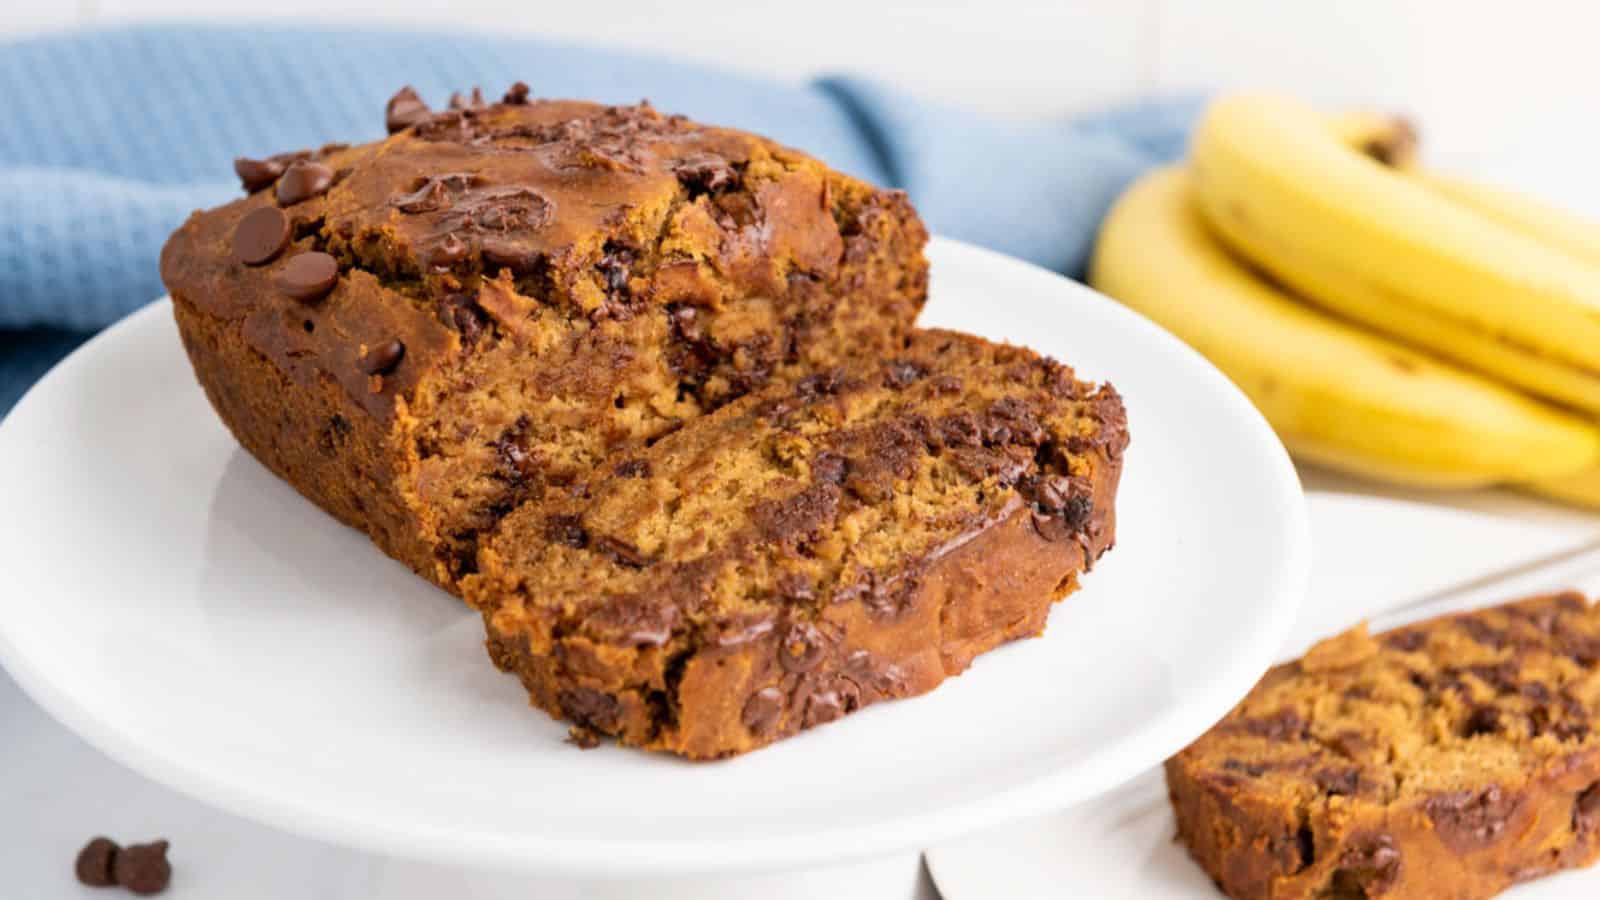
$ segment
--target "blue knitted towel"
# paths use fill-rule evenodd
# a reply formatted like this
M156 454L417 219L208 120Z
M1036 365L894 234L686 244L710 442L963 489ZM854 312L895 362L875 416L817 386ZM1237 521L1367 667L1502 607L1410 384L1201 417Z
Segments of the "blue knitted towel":
M1191 102L1148 103L1069 122L1006 123L928 102L877 83L841 76L806 85L781 83L635 54L521 38L321 29L165 27L89 31L0 44L0 94L6 98L0 152L0 416L58 358L91 333L164 293L157 275L158 250L188 212L239 196L230 161L339 140L351 142L383 137L383 103L407 82L437 107L452 90L479 84L492 94L521 79L538 94L630 103L647 96L661 110L764 133L876 183L906 188L933 231L991 247L1069 274L1082 270L1099 220L1119 192L1143 169L1178 154L1197 106Z

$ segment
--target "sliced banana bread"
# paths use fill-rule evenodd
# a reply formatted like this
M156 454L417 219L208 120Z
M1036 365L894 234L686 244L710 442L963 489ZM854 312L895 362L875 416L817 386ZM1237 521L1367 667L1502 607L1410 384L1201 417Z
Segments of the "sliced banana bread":
M744 398L639 451L616 459L596 475L512 513L483 548L479 573L465 580L466 597L483 612L491 656L501 668L519 675L536 706L574 723L574 737L615 736L627 744L704 759L741 753L884 699L924 693L999 643L1041 632L1049 608L1113 542L1114 500L1127 434L1122 404L1112 388L1085 385L1066 367L1025 350L949 332L919 332L883 363L827 371Z
M388 140L236 161L248 197L192 216L168 241L160 264L187 351L215 408L246 449L335 517L369 533L382 549L449 590L474 566L478 537L514 507L554 485L569 485L615 448L654 438L777 377L888 350L910 326L926 295L925 231L902 193L878 190L758 136L696 124L639 106L533 100L520 84L497 103L459 96L437 113L406 89L389 101Z
M1487 898L1520 881L1593 862L1600 853L1600 736L1593 725L1600 710L1600 613L1577 594L1561 594L1427 621L1371 637L1361 628L1319 644L1298 661L1273 668L1226 719L1165 765L1179 836L1195 859L1228 895L1241 900Z

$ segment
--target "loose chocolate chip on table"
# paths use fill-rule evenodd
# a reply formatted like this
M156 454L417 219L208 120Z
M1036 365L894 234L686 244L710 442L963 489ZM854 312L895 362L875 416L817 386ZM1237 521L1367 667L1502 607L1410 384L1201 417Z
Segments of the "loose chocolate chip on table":
M275 193L279 203L286 206L293 205L324 193L331 185L334 179L334 173L330 168L319 163L307 161L297 161L289 166L278 180Z
M504 96L503 103L511 105L522 105L526 104L530 93L530 89L528 85L523 82L519 81L514 83Z
M282 292L291 298L302 303L313 303L325 297L335 286L339 277L338 263L331 255L321 252L309 252L299 254L289 259L277 277L277 285Z
M405 353L405 346L400 340L389 340L371 347L362 363L363 371L370 375L382 375L393 371L400 363Z
M393 134L427 119L431 116L431 111L411 87L405 86L388 101L386 108L386 128L389 133Z
M254 193L269 186L283 174L285 166L282 161L272 159L260 160L241 157L234 160L234 169L239 178L244 189L249 193Z
M232 249L236 259L247 265L261 265L277 257L287 244L290 237L290 221L283 211L275 207L267 206L252 211L242 218L234 231Z
M97 887L113 886L115 882L112 872L113 864L120 849L114 841L102 836L94 838L82 848L76 860L75 871L77 879L86 886Z
M115 855L113 862L113 873L116 883L132 893L140 895L153 895L165 890L170 883L172 871L166 856L169 845L166 840L159 840L148 844L132 845L123 849Z

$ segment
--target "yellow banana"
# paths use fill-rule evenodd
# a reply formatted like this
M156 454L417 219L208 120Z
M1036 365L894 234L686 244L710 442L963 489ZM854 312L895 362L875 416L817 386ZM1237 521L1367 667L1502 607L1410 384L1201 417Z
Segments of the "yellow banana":
M1583 468L1600 454L1600 439L1586 423L1502 386L1330 317L1287 296L1231 258L1208 233L1195 208L1186 171L1170 167L1145 176L1120 198L1102 227L1091 265L1090 284L1155 320L1208 357L1252 399L1291 450L1305 459L1400 483L1439 486L1465 486L1557 476Z
M1517 486L1534 493L1570 504L1600 510L1600 466L1591 466L1575 474L1558 478L1530 482Z
M1410 166L1408 159L1396 161L1408 174L1441 195L1556 249L1600 266L1600 223L1520 194L1469 179ZM1526 484L1524 488L1565 502L1600 509L1600 465L1569 476ZM1352 128L1349 133L1354 140L1362 136Z
M1418 166L1416 158L1417 140L1415 129L1404 119L1367 111L1341 112L1330 117L1329 125L1342 143L1409 177L1454 202L1576 258L1600 267L1600 223L1512 191ZM1600 508L1600 466L1592 466L1573 475L1521 485L1525 489L1572 504Z
M1384 163L1409 165L1412 149L1405 134L1396 139L1394 118L1356 114L1328 119L1298 101L1266 95L1237 95L1221 99L1208 110L1191 145L1197 197L1208 224L1234 250L1300 294L1343 315L1550 398L1600 414L1600 266L1576 258L1435 191L1429 185Z
M1413 125L1404 117L1357 109L1334 113L1326 121L1340 142L1428 187L1435 193L1544 244L1594 266L1600 266L1600 223L1517 192L1417 165L1418 136Z
M1413 174L1438 192L1558 249L1600 265L1600 224L1522 195L1459 177L1423 170ZM1529 490L1566 502L1600 509L1600 467L1591 467L1575 475L1523 485Z
M1426 169L1419 169L1409 174L1442 196L1556 249L1600 268L1600 223L1544 203L1528 196L1465 178Z

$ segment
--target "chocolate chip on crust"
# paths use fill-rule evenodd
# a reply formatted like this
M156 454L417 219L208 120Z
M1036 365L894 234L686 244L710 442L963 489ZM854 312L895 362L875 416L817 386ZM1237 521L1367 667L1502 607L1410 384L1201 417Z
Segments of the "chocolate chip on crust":
M369 375L383 375L392 372L401 362L405 354L405 346L400 340L388 340L371 347L362 362L362 369Z
M265 264L278 256L289 242L291 229L288 217L282 210L272 206L265 206L253 210L240 219L234 231L232 242L232 250L234 258L247 265L255 266Z
M282 206L290 206L323 194L334 182L335 174L332 169L320 163L303 160L292 163L277 180L275 190L275 197Z
M386 104L385 117L387 132L393 134L426 120L431 116L431 111L412 87L407 86L400 89Z
M338 282L339 268L337 260L331 255L321 252L309 252L295 255L287 261L277 277L277 285L284 294L301 303L315 303L328 295Z

